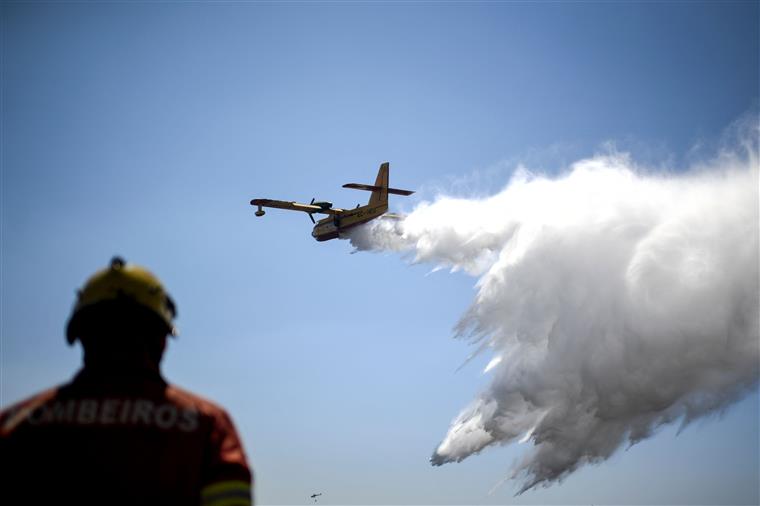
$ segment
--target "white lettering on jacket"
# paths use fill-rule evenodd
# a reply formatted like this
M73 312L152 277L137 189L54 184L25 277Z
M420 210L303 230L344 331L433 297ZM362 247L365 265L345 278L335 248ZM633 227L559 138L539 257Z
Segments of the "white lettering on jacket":
M58 400L47 403L30 412L27 416L28 424L37 425L66 424L88 426L92 425L109 426L139 426L154 427L164 430L179 430L185 432L194 432L199 427L199 411L189 408L181 408L169 403L158 404L146 399L118 399L114 398L98 399L81 399Z

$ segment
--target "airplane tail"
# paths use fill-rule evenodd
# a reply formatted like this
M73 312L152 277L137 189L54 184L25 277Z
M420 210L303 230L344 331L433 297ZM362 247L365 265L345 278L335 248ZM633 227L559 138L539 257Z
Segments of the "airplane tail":
M385 162L381 164L378 172L374 186L379 188L373 190L368 202L368 205L373 205L383 203L387 204L388 198L389 170L389 162Z
M374 185L370 185L354 183L343 184L343 188L347 188L371 191L372 193L369 199L368 205L387 204L388 200L388 194L392 194L408 196L414 193L414 191L393 188L389 188L389 162L383 162L380 167Z

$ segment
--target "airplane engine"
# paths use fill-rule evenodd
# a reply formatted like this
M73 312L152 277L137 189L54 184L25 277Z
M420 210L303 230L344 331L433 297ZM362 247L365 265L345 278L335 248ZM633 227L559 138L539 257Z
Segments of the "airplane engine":
M264 216L266 213L262 208L262 206L258 206L258 210L255 212L255 216L260 217Z

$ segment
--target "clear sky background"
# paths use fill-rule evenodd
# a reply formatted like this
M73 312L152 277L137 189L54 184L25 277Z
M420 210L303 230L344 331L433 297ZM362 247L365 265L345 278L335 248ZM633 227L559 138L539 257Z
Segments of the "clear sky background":
M674 426L597 466L587 466L557 485L515 497L510 483L488 495L526 448L525 444L491 449L462 463L433 468L427 461L456 414L484 387L483 359L456 371L472 350L466 342L452 339L452 328L471 300L475 278L415 265L394 254L353 253L348 241L315 242L304 214L273 211L257 220L247 202L256 196L308 202L313 196L345 207L366 201L367 194L339 188L344 182L372 182L381 161L391 162L391 185L420 191L413 199L392 198L391 208L404 211L442 191L463 195L486 194L502 188L518 161L552 173L612 142L644 163L680 171L715 147L731 122L758 111L759 2L585 3L130 3L2 2L2 266L0 406L72 377L82 360L79 347L66 347L62 333L78 287L116 253L159 274L178 304L181 336L170 344L163 367L169 380L224 404L236 422L257 477L257 500L264 504L303 504L311 493L323 492L322 503L363 504L749 504L758 502L758 390L722 416L698 422L677 436Z

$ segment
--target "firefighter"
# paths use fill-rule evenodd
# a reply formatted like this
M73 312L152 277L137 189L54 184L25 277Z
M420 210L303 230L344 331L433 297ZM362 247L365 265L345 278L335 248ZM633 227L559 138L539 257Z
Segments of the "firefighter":
M156 277L144 269L116 257L107 268L94 274L80 291L65 333L69 344L80 341L84 351L84 365L71 382L44 392L0 412L0 500L6 504L184 504L240 506L252 504L251 475L241 443L228 413L214 403L165 382L159 370L168 335L177 335L173 323L176 313L175 305Z

